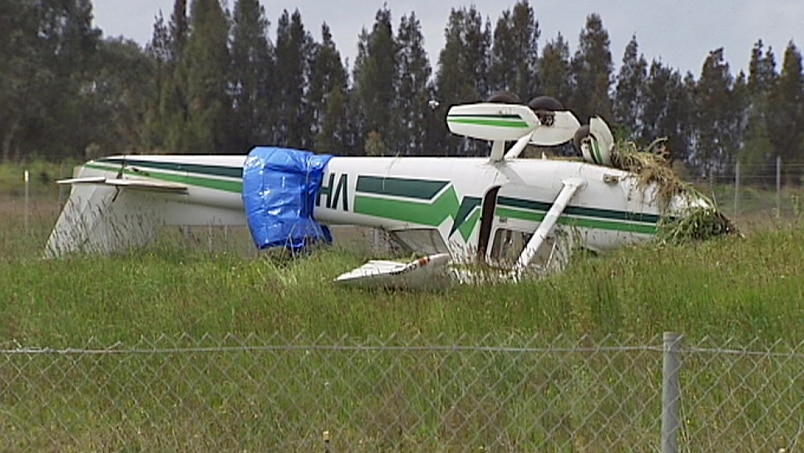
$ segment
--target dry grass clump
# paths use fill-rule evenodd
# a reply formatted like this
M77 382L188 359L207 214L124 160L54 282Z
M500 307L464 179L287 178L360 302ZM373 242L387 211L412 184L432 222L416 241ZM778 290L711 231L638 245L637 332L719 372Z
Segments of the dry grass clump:
M681 216L666 216L659 223L657 231L657 237L661 243L674 244L674 245L686 243L692 241L700 241L720 236L739 233L733 222L718 210L712 207L693 207L685 210Z
M698 193L690 193L695 190L675 173L670 164L670 153L664 145L664 140L656 140L645 150L641 150L636 143L628 141L616 144L612 156L612 163L616 167L637 175L640 187L647 187L654 184L658 187L657 195L664 210L676 196L684 196L689 195L702 196Z
M713 201L682 180L670 166L670 152L666 147L666 139L657 139L642 151L634 142L622 142L617 144L612 155L612 163L616 167L637 175L639 185L642 189L655 184L660 207L664 214L657 232L659 242L676 244L707 239L727 234L734 234L738 232L733 222L720 212ZM679 211L670 209L673 200L682 197L688 205Z

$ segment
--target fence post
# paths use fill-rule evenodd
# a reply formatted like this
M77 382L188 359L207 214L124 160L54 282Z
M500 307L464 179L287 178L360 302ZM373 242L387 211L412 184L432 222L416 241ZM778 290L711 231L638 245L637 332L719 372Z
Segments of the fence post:
M680 425L679 415L680 397L680 371L681 363L679 354L682 335L678 333L665 332L663 336L663 366L661 438L661 453L678 453L678 432Z
M23 175L24 179L24 230L25 234L29 234L29 195L30 177L29 170L25 170Z
M777 214L777 218L781 218L781 156L777 155L776 160L776 200Z
M735 166L735 179L734 183L735 187L734 194L734 214L735 216L739 215L739 207L740 187L741 171L740 161L738 160Z

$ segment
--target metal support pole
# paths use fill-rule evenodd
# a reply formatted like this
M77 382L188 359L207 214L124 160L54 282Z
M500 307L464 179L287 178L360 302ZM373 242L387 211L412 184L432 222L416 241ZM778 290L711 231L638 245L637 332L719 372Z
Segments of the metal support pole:
M777 216L781 218L781 157L777 155L776 160L776 206Z
M735 179L734 202L734 216L739 215L739 208L740 186L740 172L741 168L740 165L740 161L738 160L735 167Z
M24 174L24 228L25 234L29 234L29 196L30 176L29 171L25 169Z
M677 333L665 332L663 336L663 368L662 401L661 440L661 453L675 453L679 452L678 443L678 431L680 427L679 413L680 401L680 350L682 335Z
M213 252L213 226L211 221L209 224L208 222L208 253L212 254Z

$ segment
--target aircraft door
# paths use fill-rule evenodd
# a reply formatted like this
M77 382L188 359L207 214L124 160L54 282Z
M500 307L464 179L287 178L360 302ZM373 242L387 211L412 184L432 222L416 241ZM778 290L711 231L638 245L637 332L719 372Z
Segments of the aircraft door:
M554 191L543 187L514 184L508 184L497 188L493 204L493 212L492 216L486 216L486 199L484 199L483 216L479 245L488 263L502 265L510 265L514 264L543 219L546 212L550 207L555 196Z
M497 199L497 195L500 189L499 185L488 190L484 196L482 203L480 222L480 228L478 240L477 256L481 258L486 255L490 236L494 219L494 215Z

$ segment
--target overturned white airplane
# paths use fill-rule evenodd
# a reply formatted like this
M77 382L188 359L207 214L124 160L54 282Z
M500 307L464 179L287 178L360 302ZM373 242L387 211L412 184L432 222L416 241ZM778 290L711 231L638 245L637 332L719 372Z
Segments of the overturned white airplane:
M606 123L594 117L584 128L570 111L535 109L526 105L489 102L451 107L446 121L452 133L493 142L489 158L443 157L340 157L282 148L256 147L246 156L124 155L95 159L77 167L73 178L58 182L72 185L71 195L47 243L46 256L56 257L71 253L108 253L144 245L165 225L248 225L257 248L282 247L298 250L318 241L332 241L326 225L358 225L383 229L412 252L424 257L413 262L373 261L335 279L343 283L415 285L446 269L463 280L470 279L459 264L479 261L516 279L529 269L554 266L566 257L566 244L599 252L653 238L662 215L679 215L692 205L706 205L707 201L691 196L676 195L670 202L659 200L657 186L641 184L637 175L610 166L615 142ZM584 160L518 158L527 146L550 147L574 140Z

